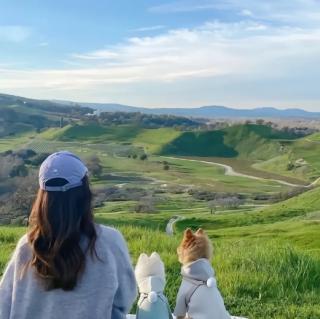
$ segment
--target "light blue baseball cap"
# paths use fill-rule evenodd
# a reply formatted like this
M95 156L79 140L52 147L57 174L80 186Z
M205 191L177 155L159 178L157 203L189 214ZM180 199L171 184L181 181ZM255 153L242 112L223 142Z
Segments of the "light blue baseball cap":
M87 174L88 170L82 161L77 156L70 152L66 151L59 151L48 156L40 166L39 175L39 185L42 190L51 191L60 191L64 192L72 188L78 187L82 185L82 181L83 177ZM46 184L49 180L57 178L65 179L68 182L62 186L47 186Z

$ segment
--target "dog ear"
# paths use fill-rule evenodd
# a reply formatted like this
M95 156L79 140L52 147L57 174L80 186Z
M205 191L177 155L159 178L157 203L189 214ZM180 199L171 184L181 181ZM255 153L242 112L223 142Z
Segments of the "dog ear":
M143 263L147 262L149 258L147 254L143 253L141 254L140 255L138 259L137 264L142 263Z
M184 239L187 240L192 238L193 237L193 233L191 229L189 228L187 228L184 233Z
M201 228L199 228L196 232L197 235L203 235L204 233L203 229Z
M161 260L160 256L157 252L153 252L150 257L150 258L154 259Z

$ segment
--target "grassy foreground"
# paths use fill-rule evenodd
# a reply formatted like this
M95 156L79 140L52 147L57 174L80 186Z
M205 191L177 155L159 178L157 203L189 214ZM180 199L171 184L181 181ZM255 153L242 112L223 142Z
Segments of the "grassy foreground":
M215 255L214 264L216 271L219 285L227 306L231 313L254 318L319 318L320 312L319 298L320 294L319 282L320 278L320 260L296 249L289 245L282 246L276 241L266 243L262 241L251 242L247 240L240 240L236 242L216 242L215 247ZM166 292L172 307L174 307L175 299L180 282L180 266L177 260L175 251L179 241L178 237L168 237L162 232L140 227L130 226L121 226L120 229L126 237L134 262L142 251L149 252L158 251L165 262L167 273L167 285ZM0 229L1 253L0 266L2 270L16 242L25 229L8 227Z
M165 262L167 273L167 285L166 292L173 309L176 295L180 284L180 267L176 254L176 248L181 238L183 229L188 226L193 228L204 227L212 240L215 248L215 256L213 262L221 291L228 309L232 314L245 316L252 319L282 318L289 319L296 318L311 319L320 318L320 224L319 219L320 187L287 201L265 208L222 212L216 215L210 215L204 205L199 202L186 204L182 201L174 200L159 204L158 213L148 214L134 214L131 209L135 202L119 203L109 203L95 212L97 222L114 226L120 229L128 242L130 252L134 263L141 252L158 251ZM0 227L0 276L18 239L27 230L22 227ZM166 235L164 231L166 223L171 216L178 213L185 218L176 225L176 235L171 237Z

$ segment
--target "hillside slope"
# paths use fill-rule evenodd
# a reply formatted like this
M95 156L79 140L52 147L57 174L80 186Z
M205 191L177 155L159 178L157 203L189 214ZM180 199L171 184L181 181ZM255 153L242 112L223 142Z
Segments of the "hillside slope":
M312 181L316 179L320 176L320 134L316 133L291 142L284 143L287 152L263 162L255 164L254 167L258 169L276 173L292 177L298 177L298 178Z
M37 100L3 94L0 94L0 137L9 136L36 130L39 131L44 128L60 125L60 120L62 117L71 118L77 118L93 111L92 109L78 106L68 106L59 104L44 100Z
M161 149L160 153L168 155L194 156L221 157L229 158L230 157L236 157L257 160L265 160L281 154L282 150L281 143L281 139L291 139L296 137L286 133L274 130L268 126L251 124L235 125L222 130L197 132L184 132L175 139L171 141Z

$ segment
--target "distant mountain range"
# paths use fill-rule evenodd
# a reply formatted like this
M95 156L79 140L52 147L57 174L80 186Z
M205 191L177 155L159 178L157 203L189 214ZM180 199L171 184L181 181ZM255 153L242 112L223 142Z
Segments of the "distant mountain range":
M206 106L191 108L156 108L138 107L119 104L107 103L79 103L67 101L56 101L54 102L66 103L70 105L79 105L95 109L102 112L139 112L149 114L167 114L179 116L206 118L284 118L293 118L316 119L320 119L320 112L309 112L302 109L294 108L290 108L282 110L271 107L266 107L250 109L236 109L223 106Z
M20 103L27 107L42 109L51 109L51 113L55 109L61 112L63 107L72 107L72 111L76 110L81 113L88 112L92 112L92 109L104 112L139 112L149 114L162 114L199 118L218 118L222 119L229 118L283 118L320 119L320 112L309 112L302 109L292 108L282 110L271 107L267 107L250 109L236 109L223 106L211 106L176 108L155 108L139 107L110 103L86 103L57 100L39 100L4 94L0 94L0 105L13 104ZM80 112L79 106L82 107Z

